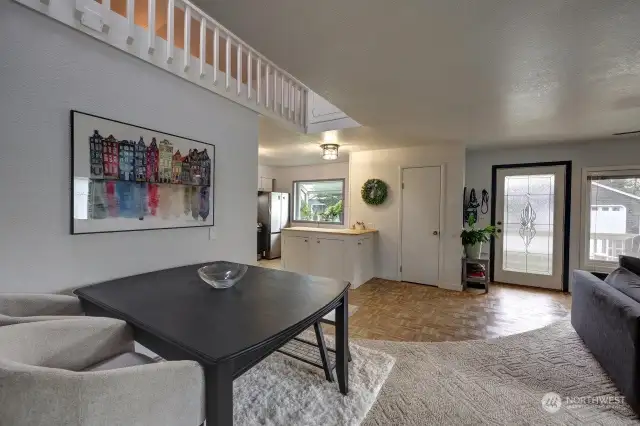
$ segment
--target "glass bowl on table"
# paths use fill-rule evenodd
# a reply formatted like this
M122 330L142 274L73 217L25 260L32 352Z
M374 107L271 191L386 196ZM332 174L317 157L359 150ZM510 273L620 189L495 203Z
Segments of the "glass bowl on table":
M247 265L231 262L221 261L217 261L198 269L198 273L201 279L214 288L219 289L229 288L235 284L244 276L248 269Z

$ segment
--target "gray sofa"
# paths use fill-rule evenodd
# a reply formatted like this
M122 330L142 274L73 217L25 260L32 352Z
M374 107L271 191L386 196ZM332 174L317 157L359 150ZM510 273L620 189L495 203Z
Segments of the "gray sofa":
M634 411L640 414L640 276L625 268L620 268L607 276L604 280L589 272L578 270L574 271L574 281L572 295L571 323L588 348L618 388Z

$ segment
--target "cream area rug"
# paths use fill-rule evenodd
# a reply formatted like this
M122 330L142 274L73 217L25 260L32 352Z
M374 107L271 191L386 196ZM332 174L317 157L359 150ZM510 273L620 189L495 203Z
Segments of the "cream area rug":
M544 328L512 336L482 341L428 343L402 343L378 341L357 341L361 345L387 353L396 358L396 362L375 403L364 421L362 426L475 425L613 425L639 424L638 420L628 405L621 400L621 395L582 342L567 318ZM542 400L547 393L558 394L560 403L543 407ZM600 397L599 401L583 397Z
M234 381L234 425L271 425L275 426L316 425L328 426L335 425L359 425L371 407L394 364L394 358L382 352L362 347L351 343L350 347L353 361L349 365L349 393L344 397L339 391L337 381L331 383L326 380L322 370L278 353L273 354ZM326 336L327 344L333 347L332 336Z

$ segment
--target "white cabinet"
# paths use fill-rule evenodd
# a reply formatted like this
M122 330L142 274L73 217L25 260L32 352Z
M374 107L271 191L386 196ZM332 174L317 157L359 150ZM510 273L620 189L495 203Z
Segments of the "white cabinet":
M353 266L354 272L354 280L357 282L365 282L372 278L373 278L374 256L371 237L367 236L368 237L362 237L357 239L356 246L354 252Z
M322 276L341 280L345 280L344 267L345 255L345 241L341 239L329 238L323 238L317 237L310 243L309 260L309 275Z
M282 267L286 270L303 274L309 274L310 245L308 237L300 236L292 236L284 238L282 248Z
M259 177L258 180L258 191L264 191L269 192L273 191L273 185L274 179L266 177Z
M356 235L347 233L341 234L328 230L324 233L320 228L316 231L293 231L285 229L283 233L282 256L282 264L284 269L293 272L349 281L354 289L374 277L375 264L374 259L375 233Z

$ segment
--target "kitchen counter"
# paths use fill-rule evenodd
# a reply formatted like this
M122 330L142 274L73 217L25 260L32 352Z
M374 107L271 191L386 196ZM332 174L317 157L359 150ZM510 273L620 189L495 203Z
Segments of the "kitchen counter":
M290 227L282 230L282 259L281 263L284 270L305 274L330 278L351 282L351 288L355 289L375 276L375 262L377 237L375 228L362 230L345 228Z
M374 229L368 229L360 230L362 229L340 228L325 228L303 227L292 227L281 229L285 231L312 232L329 234L350 235L360 235L374 233L379 232Z

